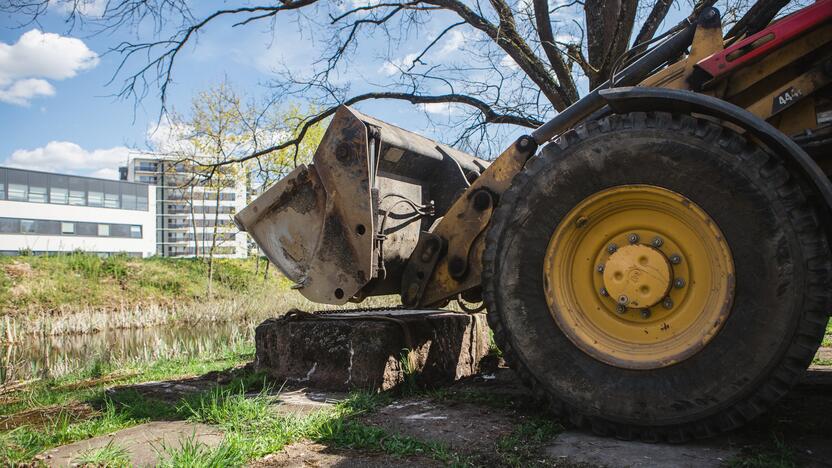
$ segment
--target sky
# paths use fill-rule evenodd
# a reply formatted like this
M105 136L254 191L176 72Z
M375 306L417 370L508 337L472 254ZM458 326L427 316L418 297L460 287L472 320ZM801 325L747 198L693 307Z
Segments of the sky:
M115 97L122 83L121 77L112 78L122 58L109 50L123 40L149 39L153 30L147 25L100 34L86 23L72 27L66 21L66 12L57 7L51 9L35 23L24 24L25 17L0 14L0 165L111 178L117 178L117 167L124 164L133 150L146 147L149 135L159 121L160 107L158 88L151 85L148 95L137 103ZM304 71L310 66L310 57L316 53L314 36L305 27L301 32L293 14L279 15L273 29L267 22L236 28L231 28L231 20L218 22L198 37L198 41L184 49L174 69L174 83L168 92L169 106L177 110L186 110L194 94L226 79L239 91L252 96L262 95L268 91L264 86L280 67ZM454 110L441 104L418 108L405 103L376 101L358 105L359 110L399 126L440 138L425 116L441 117ZM355 60L336 77L356 92L396 71L394 64L380 57L385 46L376 38L370 38L371 47L358 51ZM393 62L405 63L454 18L439 17L402 42L393 53ZM465 45L466 34L455 31L441 39L434 51L451 61ZM196 17L227 4L223 2L201 2L195 10ZM96 15L106 0L89 0L88 15ZM127 70L134 70L143 62L128 63ZM367 3L356 0L344 0L344 5ZM516 67L509 59L503 66Z

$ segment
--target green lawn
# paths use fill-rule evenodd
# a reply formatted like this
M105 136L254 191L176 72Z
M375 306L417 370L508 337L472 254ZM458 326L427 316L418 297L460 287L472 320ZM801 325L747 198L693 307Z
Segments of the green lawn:
M74 253L69 255L0 257L0 314L59 312L88 308L109 309L147 305L174 305L205 299L208 288L208 264L201 259L137 258L114 256L106 258L80 253ZM211 299L226 299L236 297L266 285L288 290L289 282L272 268L270 274L264 278L263 272L264 262L260 262L261 270L256 274L255 259L216 259Z

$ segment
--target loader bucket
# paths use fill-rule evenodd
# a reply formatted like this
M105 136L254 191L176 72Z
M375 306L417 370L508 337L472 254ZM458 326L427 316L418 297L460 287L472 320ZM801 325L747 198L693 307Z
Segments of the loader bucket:
M361 114L343 105L336 112L309 166L302 164L235 216L235 221L242 230L247 231L267 256L295 285L306 298L319 303L340 304L372 295L400 293L402 271L422 232L427 231L468 185L466 175L475 176L489 164L420 136Z

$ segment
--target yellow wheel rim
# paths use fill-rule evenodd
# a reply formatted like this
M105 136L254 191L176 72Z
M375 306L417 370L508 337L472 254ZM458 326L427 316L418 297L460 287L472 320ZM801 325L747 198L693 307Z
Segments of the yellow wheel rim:
M630 185L605 189L586 198L570 211L557 227L549 243L544 262L544 289L549 309L560 328L575 345L594 358L614 366L633 369L650 369L668 366L690 357L705 346L718 332L730 312L734 291L734 267L729 247L715 222L697 205L676 192L652 185Z

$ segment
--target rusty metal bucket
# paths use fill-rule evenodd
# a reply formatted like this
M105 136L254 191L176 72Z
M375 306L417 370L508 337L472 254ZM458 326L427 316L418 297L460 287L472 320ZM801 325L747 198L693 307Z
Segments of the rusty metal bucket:
M234 216L236 224L251 236L267 256L296 286L305 297L319 303L339 304L373 295L399 293L401 288L401 272L417 243L421 232L429 230L468 185L468 178L476 177L489 163L410 132L361 114L344 105L337 110L310 165L301 165Z

